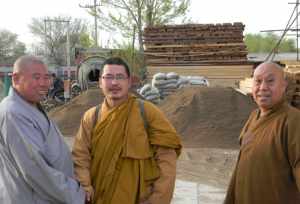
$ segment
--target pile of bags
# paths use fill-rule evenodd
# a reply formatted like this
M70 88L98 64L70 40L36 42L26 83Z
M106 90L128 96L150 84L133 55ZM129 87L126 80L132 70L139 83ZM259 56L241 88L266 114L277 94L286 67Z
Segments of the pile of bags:
M149 84L145 84L138 92L147 100L152 102L156 104L158 104L160 101L160 94L158 89L154 87L153 87Z
M177 89L188 86L195 85L205 86L209 86L208 80L205 78L201 76L180 76L176 73L175 72L171 72L169 73L158 73L154 75L153 76L151 85L149 84L144 85L138 92L147 100L151 101L156 104L160 102L160 99L164 99L165 97L174 93Z
M178 86L178 82L179 78L180 78L178 74L173 72L169 72L171 73L158 73L153 76L152 82L152 86L157 88L159 91L160 95L162 99L169 95L173 93L177 90Z

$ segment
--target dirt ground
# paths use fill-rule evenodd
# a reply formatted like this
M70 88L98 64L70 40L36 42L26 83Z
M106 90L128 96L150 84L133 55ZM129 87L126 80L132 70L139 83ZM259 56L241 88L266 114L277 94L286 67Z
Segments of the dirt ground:
M49 115L58 125L60 129L64 136L71 137L75 136L76 133L79 127L81 118L83 115L85 111L94 106L99 104L103 100L103 96L100 90L96 88L92 89L90 89L86 91L80 95L71 100L70 102L64 105L51 110L49 113Z
M195 87L193 88L187 88L179 90L176 94L168 97L160 106L180 134L184 145L184 150L178 162L177 178L194 182L207 184L226 189L230 179L238 154L238 150L239 146L238 141L239 134L250 113L256 107L251 98L243 95L231 88L219 88Z
M184 145L184 150L178 162L177 174L177 178L188 181L207 184L225 189L227 186L238 155L238 138L240 130L247 119L250 112L255 106L251 99L230 88L189 87L179 90L173 95L166 98L159 106L167 116L180 134ZM62 132L66 136L74 136L79 126L81 117L86 110L102 101L103 97L98 89L92 89L77 97L67 104L51 111L49 114L58 124Z

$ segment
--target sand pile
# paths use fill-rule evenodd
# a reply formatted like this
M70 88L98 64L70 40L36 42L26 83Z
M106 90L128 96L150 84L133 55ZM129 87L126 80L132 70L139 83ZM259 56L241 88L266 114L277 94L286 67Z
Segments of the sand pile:
M171 121L182 137L186 147L202 147L229 148L233 149L238 148L238 138L240 131L248 117L250 112L255 106L250 98L241 94L230 88L190 87L179 90L166 98L159 106ZM103 97L99 89L91 89L78 96L68 103L60 107L53 109L48 115L57 122L60 129L65 136L74 136L78 130L81 118L84 112L91 107L96 105L103 101Z
M93 88L95 89L90 89L73 99L68 103L62 106L58 107L54 109L49 112L49 116L57 123L60 129L64 136L74 136L76 133L79 127L81 118L86 110L98 104L103 101L103 96L98 88Z
M166 114L182 137L183 140L186 147L196 147L233 148L238 148L238 140L239 134L250 113L255 107L255 105L249 97L241 94L230 88L192 87L194 88L185 88L170 96L160 105L161 108Z

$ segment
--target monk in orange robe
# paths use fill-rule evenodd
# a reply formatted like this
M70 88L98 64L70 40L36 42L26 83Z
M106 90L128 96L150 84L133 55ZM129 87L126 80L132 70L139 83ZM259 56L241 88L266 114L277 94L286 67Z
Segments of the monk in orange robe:
M130 83L130 73L127 64L119 58L110 58L104 62L101 75L99 79L99 83L106 98L99 109L99 114L96 114L97 107L93 107L85 113L82 119L79 131L76 136L73 148L73 157L75 165L75 173L77 178L86 191L92 204L167 204L171 202L174 187L176 171L176 161L181 149L181 142L174 128L159 109L150 102L143 101L141 107L139 99L129 93Z

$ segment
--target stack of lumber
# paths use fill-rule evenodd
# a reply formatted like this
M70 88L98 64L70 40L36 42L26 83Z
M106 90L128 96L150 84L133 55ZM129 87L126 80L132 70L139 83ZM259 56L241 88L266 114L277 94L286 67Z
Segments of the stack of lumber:
M285 72L286 78L288 81L288 86L286 95L287 99L290 103L291 105L295 106L295 107L300 109L300 71L293 71L292 73L290 69L286 69Z
M174 25L170 25L150 27L145 28L143 39L145 47L145 53L147 65L163 66L178 65L222 65L247 64L247 52L246 47L243 41L243 35L244 25L241 23L226 23L222 24L196 24Z

